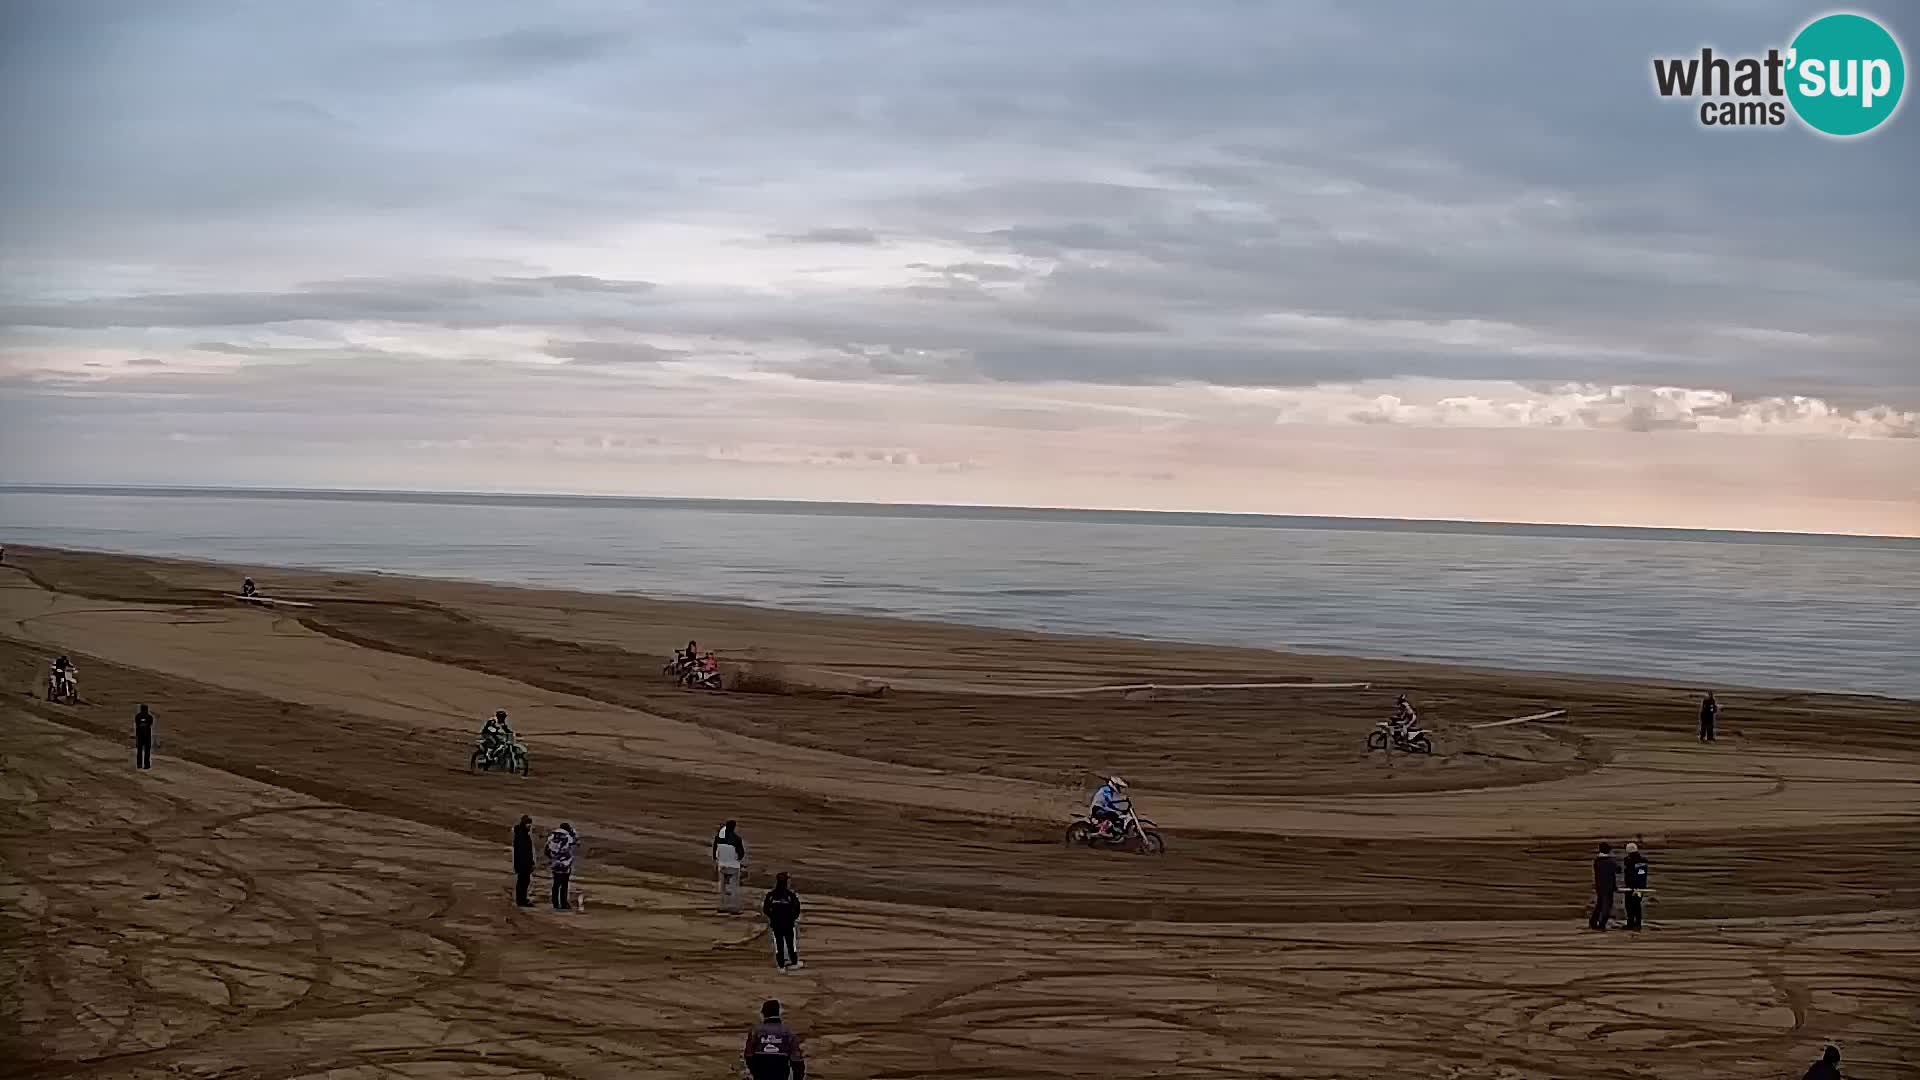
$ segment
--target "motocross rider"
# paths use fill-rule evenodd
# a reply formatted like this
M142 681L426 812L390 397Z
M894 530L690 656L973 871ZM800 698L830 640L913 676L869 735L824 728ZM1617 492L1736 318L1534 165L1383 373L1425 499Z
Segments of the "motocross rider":
M481 744L484 751L490 756L513 738L513 732L507 720L506 710L499 710L484 723L481 735Z
M1418 714L1412 706L1406 694L1402 694L1398 697L1390 720L1397 731L1404 732L1410 731L1418 726Z
M1118 775L1109 777L1104 785L1096 791L1091 800L1089 815L1103 836L1111 835L1113 827L1119 823L1125 811L1130 808L1130 800L1126 794L1127 783Z
M77 670L67 655L62 654L53 662L51 670L55 681L63 682L69 678L77 679Z
M257 595L257 587L254 581L251 577L245 577L243 581L240 594L243 597L253 597Z

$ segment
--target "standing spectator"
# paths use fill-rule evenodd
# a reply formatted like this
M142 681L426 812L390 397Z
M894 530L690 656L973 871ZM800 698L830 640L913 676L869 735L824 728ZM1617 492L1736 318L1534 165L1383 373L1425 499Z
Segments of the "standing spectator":
M718 872L719 894L719 912L737 915L741 910L741 893L746 856L744 842L738 833L736 821L728 820L712 839L711 852Z
M146 704L140 704L134 718L134 735L137 769L151 769L151 761L154 718Z
M515 877L515 901L517 906L523 908L532 906L529 894L531 876L535 866L535 859L532 835L533 819L524 814L514 828L513 837L513 853Z
M803 1050L799 1037L783 1023L781 1002L768 999L761 1007L762 1020L751 1029L742 1053L749 1076L754 1080L804 1080L806 1072Z
M1589 928L1595 930L1606 930L1611 917L1615 890L1618 879L1619 867L1613 857L1610 844L1602 843L1593 861L1595 901L1589 921Z
M1810 1066L1803 1076L1803 1080L1845 1080L1837 1067L1841 1056L1839 1049L1832 1045L1826 1045L1821 1060Z
M1701 742L1715 742L1715 727L1719 707L1713 693L1709 691L1701 704L1699 714L1699 728L1698 737Z
M545 849L552 880L552 903L554 911L567 911L571 909L569 897L569 883L573 871L578 843L577 835L570 823L563 823L548 836Z
M768 921L775 947L777 968L783 973L803 966L797 954L797 923L801 910L801 900L790 886L788 873L777 873L775 885L764 898L762 910Z
M1633 931L1641 931L1643 923L1643 893L1649 888L1649 863L1636 842L1628 842L1624 861L1626 929Z

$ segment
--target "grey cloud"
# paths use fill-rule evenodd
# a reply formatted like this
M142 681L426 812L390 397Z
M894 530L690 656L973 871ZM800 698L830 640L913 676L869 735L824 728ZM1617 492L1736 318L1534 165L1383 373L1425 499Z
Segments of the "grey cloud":
M27 149L0 178L0 223L16 241L7 258L68 268L77 286L26 292L28 275L6 272L0 323L90 332L311 321L538 327L564 343L622 331L729 335L807 352L812 361L768 367L825 378L1288 384L1392 374L1663 383L1920 402L1920 269L1915 202L1903 188L1920 163L1911 107L1884 135L1840 145L1792 131L1710 133L1647 87L1652 54L1776 45L1806 12L1793 6L1613 4L1541 16L1526 3L1397 7L1390 12L1326 3L1272 5L787 3L720 8L460 5L460 34L430 15L367 1L327 9L23 4L4 61L6 144ZM484 265L474 248L565 270L565 251L605 254L619 229L683 221L733 230L740 242L819 245L821 259L883 259L923 242L955 250L952 263L915 262L890 281L787 296L778 289L662 286ZM89 268L121 264L240 274L319 239L350 269L309 288L103 295ZM1323 341L1261 323L1274 312L1365 322L1478 320L1515 328L1515 340L1480 347L1417 340ZM1725 339L1729 326L1795 331L1820 344ZM411 273L442 245L476 269Z
M654 284L640 281L613 281L578 275L503 277L486 280L407 278L323 282L284 292L219 292L151 294L49 302L0 304L0 325L81 329L143 327L247 326L289 322L390 320L449 325L506 325L517 318L540 322L544 316L524 308L512 316L501 304L507 301L549 301L581 296L630 300L653 292Z
M1030 275L1019 268L1000 264L970 261L945 264L908 263L908 269L920 271L951 282L998 284L1026 280Z
M769 239L793 243L809 244L864 246L874 246L882 243L882 237L872 229L851 227L820 227L797 233L775 234Z

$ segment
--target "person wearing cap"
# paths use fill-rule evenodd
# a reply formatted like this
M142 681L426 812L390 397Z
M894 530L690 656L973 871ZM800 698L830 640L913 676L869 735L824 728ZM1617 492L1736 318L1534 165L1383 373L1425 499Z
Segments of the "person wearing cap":
M804 1080L806 1073L804 1054L800 1038L783 1022L781 1002L768 999L761 1007L761 1020L750 1031L742 1054L751 1080Z
M1610 844L1601 843L1593 861L1595 902L1589 920L1589 928L1595 930L1606 930L1611 916L1620 867L1614 859Z
M516 905L523 908L532 906L529 894L531 876L535 866L535 857L532 833L533 821L530 816L523 815L513 830L513 853L515 877L515 891Z
M1630 842L1626 845L1623 869L1626 893L1625 897L1626 929L1633 931L1641 931L1643 919L1643 892L1648 889L1649 875L1648 860L1636 842Z
M1829 1044L1824 1049L1822 1058L1810 1066L1803 1076L1803 1080L1845 1080L1838 1067L1841 1056L1840 1051L1836 1046Z

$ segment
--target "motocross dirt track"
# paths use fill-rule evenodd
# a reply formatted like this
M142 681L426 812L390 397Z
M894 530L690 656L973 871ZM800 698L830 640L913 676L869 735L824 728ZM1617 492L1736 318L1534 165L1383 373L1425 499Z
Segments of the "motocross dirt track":
M0 574L0 895L0 1077L736 1077L740 1038L763 997L785 1000L821 1077L1700 1077L1795 1077L1829 1037L1842 1043L1849 1077L1920 1076L1920 753L1920 704L1883 699L1724 689L1720 742L1695 743L1689 688L918 625L377 577L254 570L265 592L314 606L260 609L228 598L239 571L184 563L10 548ZM757 889L788 869L806 900L800 973L776 975L758 919L713 914L707 837L726 818L740 820ZM582 912L514 909L506 840L520 813L580 830ZM1059 827L1108 771L1125 774L1171 847L1162 859L1063 849ZM1638 836L1652 853L1657 893L1644 934L1583 930L1594 841ZM659 678L664 653L693 635L767 693L685 694ZM1285 681L1372 681L1373 690L1171 691L1119 699L1021 696L1013 691L1122 683ZM1367 755L1363 735L1402 688L1420 702L1441 748L1432 758ZM465 758L479 717L506 707L533 756L532 776L469 775ZM37 698L51 653L71 652L83 673L78 707ZM141 701L159 716L154 770L133 771L129 717ZM1471 731L1468 724L1566 707L1569 722Z

